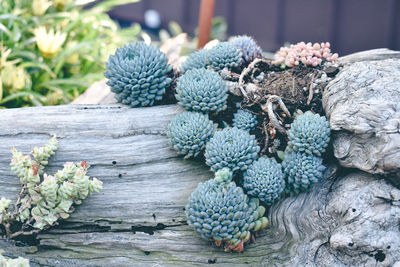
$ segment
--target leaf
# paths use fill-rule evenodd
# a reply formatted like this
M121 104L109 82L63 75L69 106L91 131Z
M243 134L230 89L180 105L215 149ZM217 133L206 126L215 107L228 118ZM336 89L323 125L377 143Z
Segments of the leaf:
M12 38L11 33L4 24L0 23L0 31L5 32L3 33L7 34L10 39Z
M93 8L89 9L90 12L97 13L102 13L110 11L112 9L117 6L127 4L139 2L141 0L106 0L102 2L95 5Z
M0 20L17 20L21 22L26 25L28 23L25 20L20 17L16 16L12 14L3 14L1 15L0 16Z
M1 77L0 75L0 102L3 96L3 89Z
M39 101L37 101L44 97L40 94L36 92L32 91L26 91L24 90L10 95L2 99L2 100L0 103L1 104L3 104L15 99L23 97L29 97L32 102L36 105L36 104L41 105ZM34 99L37 98L36 100Z
M25 68L31 68L29 67L37 68L41 69L47 72L52 78L56 78L57 77L56 75L46 64L35 61L31 61L33 62L24 62L19 65Z

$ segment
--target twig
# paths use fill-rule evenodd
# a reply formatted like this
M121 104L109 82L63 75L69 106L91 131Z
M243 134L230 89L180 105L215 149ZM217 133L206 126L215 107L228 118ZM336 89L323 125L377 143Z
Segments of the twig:
M17 237L21 235L31 235L39 233L42 230L40 229L33 229L33 230L26 232L22 230L21 230L10 235L10 239L16 238Z
M316 75L315 70L311 77L311 80L308 87L309 95L307 101L307 105L311 105L310 104L312 100L314 91L313 90L313 83L315 75L315 73Z
M267 100L266 104L261 107L263 111L267 113L271 124L276 129L280 132L284 134L286 134L286 129L283 127L278 119L275 114L273 106L273 102L278 102L279 105L282 110L286 115L290 117L291 116L289 111L288 110L280 97L276 95L271 95Z
M244 88L244 77L250 73L255 67L255 65L259 63L259 62L263 62L268 63L268 61L262 58L256 58L243 70L239 77L239 86L242 93L244 97L248 97L246 92Z

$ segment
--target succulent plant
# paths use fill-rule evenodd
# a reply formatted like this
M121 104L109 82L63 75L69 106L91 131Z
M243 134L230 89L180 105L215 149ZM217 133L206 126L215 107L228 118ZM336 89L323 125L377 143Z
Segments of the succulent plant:
M195 112L183 112L185 113L178 114L171 122L168 126L167 134L169 138L169 142L172 147L180 154L185 155L185 158L194 157L198 155L205 147L206 143L208 142L215 132L216 128L211 120L209 120L208 116L201 113Z
M303 114L298 116L291 125L291 129L287 131L289 140L288 145L288 150L298 152L304 152L308 154L314 154L320 157L322 153L324 153L329 143L330 137L330 129L329 124L325 117L318 114L314 114L310 110Z
M266 208L259 206L258 199L249 199L242 189L233 182L231 182L232 175L228 169L223 169L216 173L215 178L199 184L189 198L189 202L186 207L186 215L189 225L203 238L211 241L218 246L224 246L227 251L234 250L239 252L243 251L243 244L249 240L251 236L251 231L257 231L266 227L268 223L267 218L263 217Z
M285 192L292 194L297 194L305 191L309 191L315 183L322 178L323 172L326 168L322 163L322 158L318 157L314 155L307 154L300 152L287 152L282 163L283 171L286 181L286 187Z
M252 163L244 174L243 179L243 186L246 190L248 195L256 197L261 201L268 205L272 205L275 201L279 199L281 194L285 190L285 185L284 176L282 171L282 167L275 159L271 159L266 157L262 157Z
M249 131L254 130L257 125L257 116L248 111L242 110L238 110L234 115L233 121L232 122L234 127L238 127L237 128Z
M224 168L228 168L232 173L238 170L245 171L251 163L255 160L260 149L256 141L255 136L249 134L247 131L234 127L232 128L226 128L220 131L217 131L207 144L205 152L206 164L215 172Z
M206 67L207 59L208 54L209 50L203 49L192 53L193 54L190 54L188 58L182 63L181 67L181 71L184 72L185 72L192 69L204 68Z
M274 59L273 64L282 66L281 68L298 66L301 63L306 66L311 66L315 67L322 64L323 61L334 62L338 57L338 53L333 54L331 53L330 44L329 42L323 43L316 43L312 44L311 42L307 43L301 42L294 45L290 45L290 47L281 47L279 51L274 55Z
M0 222L4 227L7 237L12 238L22 235L32 234L48 228L56 224L59 219L67 219L74 210L74 204L81 204L82 200L86 198L93 193L98 193L102 188L102 182L95 178L91 179L86 174L89 166L85 161L75 164L69 161L64 165L64 169L59 171L53 176L44 174L44 168L48 163L48 159L54 154L58 147L58 143L55 137L49 140L45 146L39 148L35 147L31 153L33 160L29 154L25 156L14 148L12 150L11 170L19 177L23 188L16 203L13 207L13 210L9 210L10 200L3 198L0 199Z
M227 42L223 42L218 44L214 47L209 50L207 60L207 66L213 69L218 72L226 68L230 69L238 67L242 62L242 55L241 51L236 48L232 43Z
M179 78L176 90L176 99L178 100L178 104L189 111L196 111L204 113L215 113L225 109L227 107L226 102L228 95L228 87L220 76L215 71L204 69L193 69L187 71L184 75Z
M132 107L148 106L152 106L155 100L161 100L167 88L170 84L171 80L168 76L172 68L167 62L166 56L157 48L151 45L148 45L142 42L138 42L128 44L123 47L117 49L115 54L110 56L106 65L107 69L104 74L108 79L107 84L115 94L117 101Z
M261 58L262 56L262 50L257 44L253 38L245 35L241 35L243 36L238 36L234 37L232 41L231 41L234 46L242 52L242 59L245 64L247 64L251 62L256 58Z

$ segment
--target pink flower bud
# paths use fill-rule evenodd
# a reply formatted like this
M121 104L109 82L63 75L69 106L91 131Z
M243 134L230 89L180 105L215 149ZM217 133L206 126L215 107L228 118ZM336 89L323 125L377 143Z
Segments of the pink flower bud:
M314 51L315 50L319 50L321 48L319 44L317 43L316 42L313 46Z

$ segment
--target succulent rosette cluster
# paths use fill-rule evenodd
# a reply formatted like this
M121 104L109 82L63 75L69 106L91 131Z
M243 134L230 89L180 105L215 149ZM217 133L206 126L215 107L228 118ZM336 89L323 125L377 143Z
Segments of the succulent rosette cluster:
M280 65L282 68L289 67L293 67L297 66L301 63L306 66L311 66L315 67L322 64L325 61L331 62L335 61L338 57L337 53L332 54L331 51L329 42L323 43L310 43L301 42L299 43L290 45L290 47L281 47L279 51L274 55L274 60L272 63L276 65Z
M199 184L189 198L189 202L186 207L186 215L189 223L202 238L212 241L217 246L223 246L226 251L234 250L240 252L244 249L243 244L250 240L252 233L260 230L266 227L268 223L268 219L263 216L265 212L265 208L259 205L258 199L251 199L245 194L241 188L231 181L232 175L228 169L222 169L215 174L215 178Z
M329 124L324 116L308 111L300 115L294 120L288 133L288 138L289 140L284 159L282 163L283 169L286 179L286 192L293 194L297 194L305 191L309 191L316 182L322 178L323 172L326 168L323 164L322 154L325 152L330 140L330 129Z
M202 238L212 241L217 247L223 247L228 251L243 251L243 245L252 237L254 232L264 228L268 222L263 216L266 209L259 204L269 206L279 200L284 193L295 194L307 191L322 178L325 167L321 156L326 151L330 138L330 127L325 117L308 112L296 118L287 132L288 144L285 152L279 151L278 155L283 156L280 164L276 159L260 155L260 149L255 136L250 134L258 125L257 116L248 110L239 109L233 116L232 123L227 123L225 119L229 121L231 109L227 109L228 97L228 84L224 79L234 82L241 77L235 75L235 71L242 69L255 59L262 57L262 50L250 36L237 36L230 42L222 42L209 49L198 51L189 56L181 66L182 76L177 80L176 97L178 104L187 111L177 115L169 124L167 134L171 146L186 158L195 157L204 152L204 161L215 174L215 178L199 184L190 196L186 209L187 222ZM313 44L300 43L289 48L282 48L277 54L274 64L291 67L301 64L315 66L324 62L336 60L337 54L331 54L329 43ZM221 128L217 129L212 120L218 123Z

